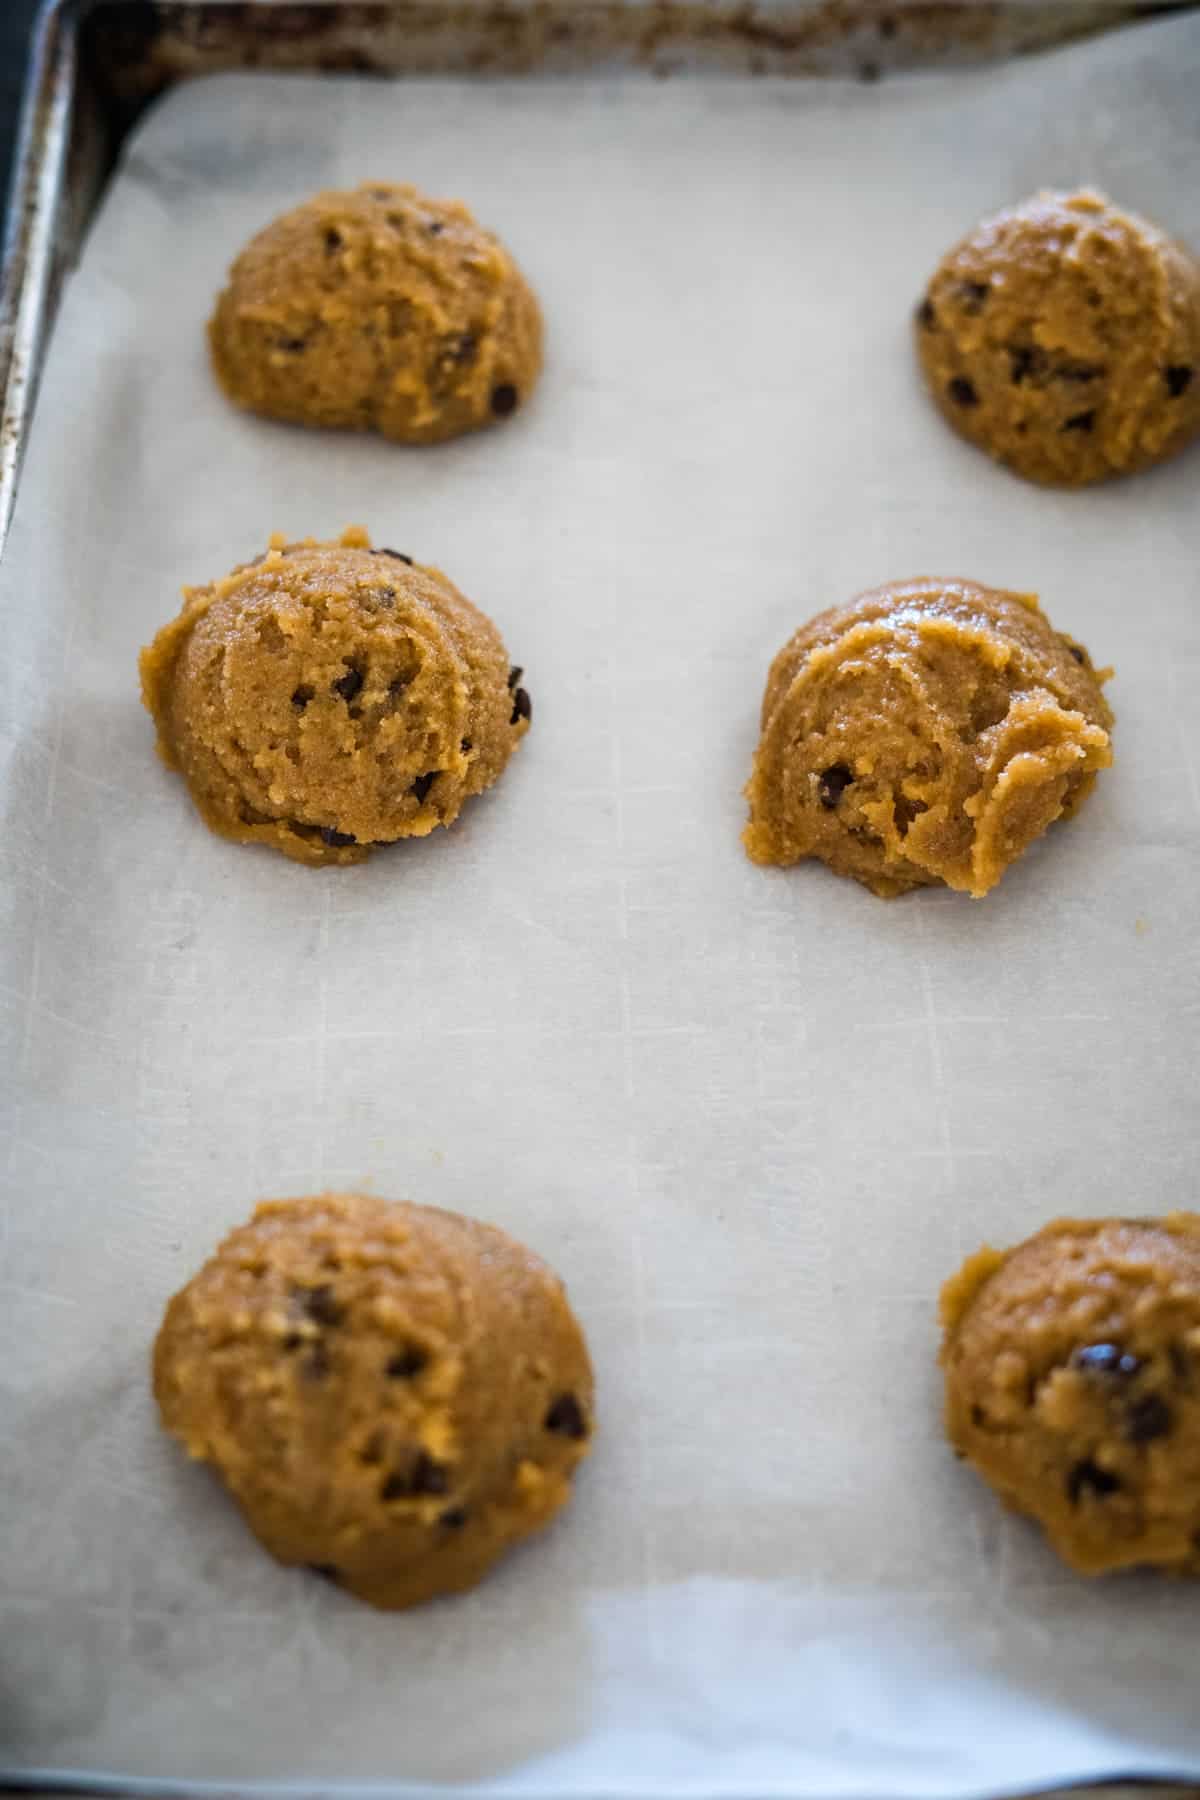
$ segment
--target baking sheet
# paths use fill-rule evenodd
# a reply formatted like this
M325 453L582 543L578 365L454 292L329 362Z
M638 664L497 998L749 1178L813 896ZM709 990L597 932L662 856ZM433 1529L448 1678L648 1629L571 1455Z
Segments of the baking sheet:
M176 90L142 125L105 205L63 306L0 590L6 620L3 962L6 1166L0 1335L0 1769L141 1779L531 1795L963 1796L1122 1772L1200 1777L1199 1591L1149 1578L1082 1584L954 1462L938 1435L934 1302L938 1283L979 1240L1011 1241L1060 1211L1140 1213L1195 1203L1200 569L1197 455L1113 488L1066 496L1024 487L951 438L917 390L907 313L938 253L981 213L1045 183L1096 182L1200 245L1200 20L1183 17L1003 69L860 84L619 77L540 83L222 77ZM359 1185L481 1214L523 1237L562 1270L594 1345L603 1427L568 1516L470 1597L406 1616L381 1616L262 1557L212 1480L158 1435L147 1386L147 1350L166 1298L259 1196ZM498 620L534 694L535 728L501 785L450 832L348 870L314 872L211 838L154 754L136 691L135 654L193 583L259 551L269 530L328 535L351 521L447 572ZM941 892L887 904L819 869L755 870L737 842L762 682L772 652L807 614L881 580L926 571L1040 590L1053 620L1116 665L1117 759L1078 824L1053 832L983 905ZM313 189L375 174L466 197L510 242L542 295L551 335L545 380L529 410L494 434L422 452L283 428L232 413L207 375L201 327L227 262L250 231Z

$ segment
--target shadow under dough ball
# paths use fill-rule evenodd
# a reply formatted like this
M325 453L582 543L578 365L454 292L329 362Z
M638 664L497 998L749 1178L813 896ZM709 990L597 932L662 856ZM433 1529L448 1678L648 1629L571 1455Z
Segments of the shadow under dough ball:
M356 1194L328 1195L262 1203L169 1304L154 1349L153 1382L163 1424L193 1458L212 1464L263 1546L285 1564L303 1565L380 1608L402 1608L473 1586L509 1547L545 1526L570 1497L573 1472L590 1448L594 1385L585 1341L558 1278L533 1254L495 1228L450 1212Z
M208 327L214 371L230 400L246 410L305 425L376 431L393 440L417 443L445 440L509 417L529 396L541 367L542 322L537 300L504 245L477 223L463 203L431 200L410 186L367 183L347 192L323 192L266 226L234 262Z
M1200 432L1200 261L1149 223L1112 205L1102 195L1086 191L1070 194L1047 192L989 218L943 259L915 313L916 348L930 392L945 417L960 434L1030 481L1076 487L1140 469L1174 454Z
M981 898L998 882L1007 866L1057 818L1072 816L1091 789L1096 771L1110 764L1112 715L1086 650L1050 626L1034 597L994 590L970 582L927 578L883 586L813 618L780 650L770 670L763 702L761 736L747 793L751 811L743 842L752 861L785 866L812 856L885 898L937 882Z
M1158 1219L1058 1220L1007 1253L982 1249L945 1285L941 1299L946 1430L952 1445L1011 1507L1039 1522L1058 1555L1081 1574L1100 1574L1143 1565L1200 1576L1200 1215L1180 1212Z
M334 542L272 540L268 553L209 586L184 590L184 608L140 654L142 695L157 727L159 754L182 774L208 827L233 841L266 844L305 864L357 863L375 847L451 825L466 799L495 783L529 726L532 706L494 625L439 572L389 549L371 550L365 532L352 527Z

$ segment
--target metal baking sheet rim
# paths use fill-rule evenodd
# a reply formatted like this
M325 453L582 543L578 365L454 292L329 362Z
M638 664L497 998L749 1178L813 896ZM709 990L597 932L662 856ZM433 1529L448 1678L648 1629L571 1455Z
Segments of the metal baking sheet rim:
M16 1787L0 1778L0 1792L17 1795L27 1794L41 1800L59 1800L60 1796L87 1794L109 1797L129 1796L131 1800L214 1800L240 1800L240 1796L254 1796L256 1800L316 1800L333 1790L318 1784L261 1782L241 1787L215 1790L202 1783L84 1775L53 1770L28 1772ZM1058 1790L996 1789L995 1800L1195 1800L1200 1790L1195 1785L1119 1779ZM471 1800L471 1790L455 1788L421 1790L392 1783L338 1784L336 1800L424 1800L427 1791L431 1800ZM610 1796L598 1789L588 1800L610 1800Z
M144 99L179 80L239 65L417 74L439 69L548 73L615 61L640 65L659 75L713 65L746 73L850 74L871 81L892 68L971 58L995 58L1051 45L1164 11L1183 10L1200 0L339 0L261 0L249 6L229 0L159 0L152 6L111 0L45 0L32 45L13 170L0 285L0 557L7 539L40 376L63 282L106 174L104 131L86 105L87 31L93 21L119 42L121 67L108 99Z

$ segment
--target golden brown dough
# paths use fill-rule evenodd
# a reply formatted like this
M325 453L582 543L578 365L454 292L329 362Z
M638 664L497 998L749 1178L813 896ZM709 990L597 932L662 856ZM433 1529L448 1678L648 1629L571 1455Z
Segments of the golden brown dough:
M1178 1212L1159 1219L1058 1220L1008 1253L982 1249L947 1283L941 1296L947 1432L951 1442L1010 1506L1040 1522L1054 1548L1077 1572L1098 1574L1141 1565L1200 1575L1200 1215Z
M247 410L307 425L372 430L405 443L444 440L509 416L529 397L541 366L542 324L538 303L508 251L461 203L431 200L409 185L366 183L348 192L323 192L268 225L240 252L218 301L208 332L214 367L228 398Z
M361 1195L329 1194L306 1199L264 1202L169 1304L154 1349L154 1390L164 1425L194 1458L212 1463L259 1540L281 1562L307 1566L377 1607L406 1607L474 1585L507 1549L546 1524L570 1497L572 1473L590 1448L594 1389L586 1345L557 1278L538 1258L495 1228L449 1212Z
M1133 471L1172 455L1200 431L1200 262L1149 223L1114 206L1100 194L1085 191L1071 194L1046 192L988 219L943 258L915 315L917 350L933 399L956 430L1028 480L1074 487Z
M966 581L923 579L883 586L809 620L776 656L762 705L762 735L747 790L751 817L743 837L749 856L761 864L789 864L814 856L886 897L938 882L982 898L1016 857L1058 817L1071 817L1089 792L1097 770L1109 764L1112 715L1099 688L1101 679L1084 648L1050 626L1034 596L1012 594Z
M531 704L494 625L439 572L390 549L371 550L365 531L352 527L334 542L272 540L268 553L207 587L185 589L183 609L140 654L143 701L155 719L161 757L182 774L209 828L238 842L267 844L307 864L358 862L375 846L423 834L455 820L465 800L495 782L530 724Z

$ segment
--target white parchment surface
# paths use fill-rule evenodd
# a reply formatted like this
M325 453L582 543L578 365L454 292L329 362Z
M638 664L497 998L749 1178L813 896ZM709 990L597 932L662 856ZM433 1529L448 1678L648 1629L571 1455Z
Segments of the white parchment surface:
M934 1298L941 1279L982 1239L1009 1243L1059 1212L1136 1214L1195 1204L1200 983L1200 452L1140 479L1068 496L1025 486L952 437L921 395L909 347L909 311L940 252L984 212L1042 185L1092 181L1200 245L1200 20L1193 15L998 69L881 83L595 78L537 83L225 77L176 90L140 128L96 223L58 325L0 590L5 622L3 1239L0 1299L0 1768L136 1778L542 1796L966 1796L1089 1775L1200 1772L1200 1587L1138 1578L1083 1584L955 1462L939 1436ZM469 1598L385 1617L261 1555L214 1481L158 1434L147 1385L147 1352L165 1301L258 1197L361 1185L493 1219L541 1251L565 1275L597 1358L602 1430L568 1516ZM500 785L452 830L349 870L314 872L210 836L154 753L136 689L136 653L194 583L260 551L270 530L330 535L349 521L447 572L498 621L534 695L534 730ZM765 873L745 861L738 837L764 673L775 649L808 614L883 579L939 572L1040 592L1053 620L1116 666L1117 760L1077 824L1054 831L982 905L942 892L886 903L816 867ZM378 175L465 197L510 242L545 302L550 354L534 403L503 429L434 451L282 428L234 413L209 379L202 327L226 265L249 233L312 190Z

